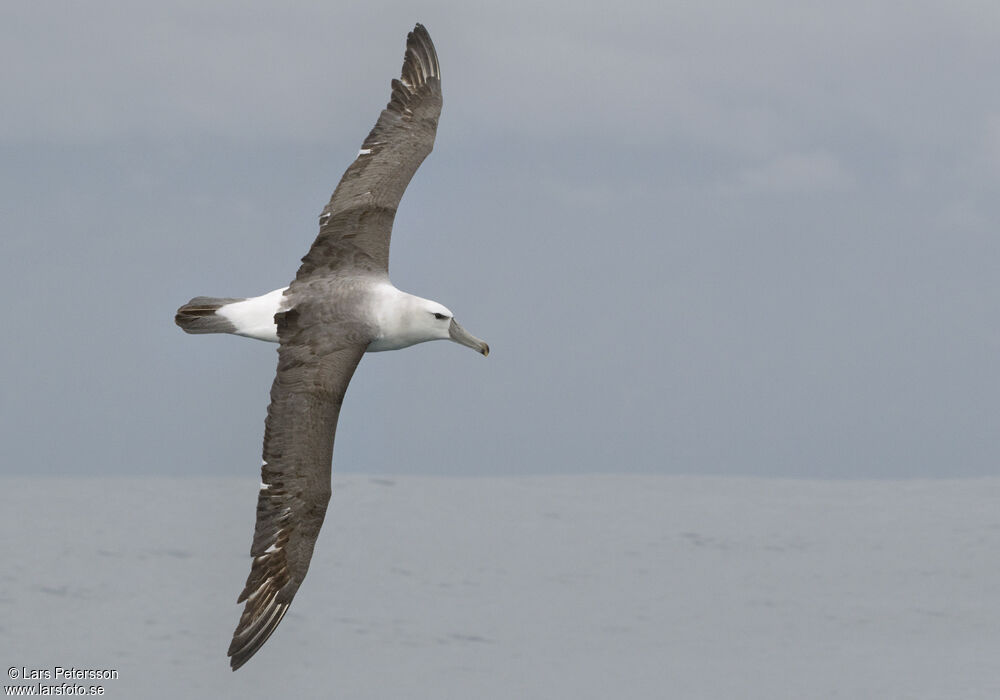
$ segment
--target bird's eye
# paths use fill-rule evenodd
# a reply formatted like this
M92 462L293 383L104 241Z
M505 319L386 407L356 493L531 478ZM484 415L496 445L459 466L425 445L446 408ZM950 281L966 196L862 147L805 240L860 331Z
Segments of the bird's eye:
M439 320L443 320L448 318L448 316L444 314L440 313L434 313L435 318Z

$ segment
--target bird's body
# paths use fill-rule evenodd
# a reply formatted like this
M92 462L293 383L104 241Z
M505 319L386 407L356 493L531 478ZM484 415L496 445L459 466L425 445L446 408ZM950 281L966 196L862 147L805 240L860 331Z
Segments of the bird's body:
M447 334L439 335L417 323L427 311L451 317L451 312L440 304L399 290L390 283L361 278L333 283L327 293L331 303L330 314L335 313L335 303L348 301L353 319L363 319L372 330L373 338L367 347L367 352L374 352L400 349L422 342L438 339L447 339ZM279 342L275 314L294 306L294 298L286 297L286 287L260 296L231 301L221 305L214 312L216 316L229 322L234 330L225 331L237 335L277 343Z
M234 671L256 653L281 621L305 575L329 500L334 433L347 386L364 352L392 350L435 339L449 339L488 355L489 347L459 326L446 306L397 290L388 279L388 253L394 214L408 182L432 148L441 107L440 70L435 49L425 29L419 23L407 38L407 47L400 79L392 81L392 97L320 216L320 231L290 286L251 298L196 297L178 310L174 321L188 333L229 333L277 343L279 359L266 420L256 527L251 550L252 568L239 602L247 601L228 652Z

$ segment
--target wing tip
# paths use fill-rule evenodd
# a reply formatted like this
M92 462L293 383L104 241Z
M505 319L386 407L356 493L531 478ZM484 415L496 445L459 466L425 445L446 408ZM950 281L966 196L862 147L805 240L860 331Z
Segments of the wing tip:
M440 78L440 66L433 41L424 25L418 22L407 36L407 43L402 76L404 80L408 77L406 68L410 66L418 71L416 77L422 84L429 78Z
M422 24L417 23L412 31L408 33L405 53L399 77L392 79L390 99L384 110L406 121L414 118L414 111L421 110L417 118L433 122L432 130L436 130L436 124L441 107L441 70L436 50L428 32ZM358 158L377 154L377 147L382 144L381 132L389 127L382 122L385 118L384 112L362 144Z
M279 602L272 600L258 615L249 620L241 619L235 631L226 655L230 658L231 670L235 672L259 651L276 629L290 607L290 603Z
M408 44L417 39L426 43L432 43L429 33L425 26L418 21L414 26L413 30L408 33L407 40Z

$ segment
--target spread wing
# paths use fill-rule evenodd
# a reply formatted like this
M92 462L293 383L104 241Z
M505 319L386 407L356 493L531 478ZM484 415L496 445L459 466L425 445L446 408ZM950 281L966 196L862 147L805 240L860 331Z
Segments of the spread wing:
M365 350L367 341L331 347L330 338L352 335L316 324L299 323L299 313L295 309L277 315L280 342L278 366L267 414L255 532L251 550L252 568L238 602L247 601L228 651L234 671L259 650L281 621L307 572L331 493L331 464L335 431L346 388Z
M439 63L434 46L425 28L418 23L407 38L407 46L400 79L392 81L391 99L362 145L357 158L346 171L320 217L320 233L302 262L296 279L302 280L317 273L326 275L348 267L378 273L387 273L391 230L395 213L404 191L421 163L432 150L442 103Z

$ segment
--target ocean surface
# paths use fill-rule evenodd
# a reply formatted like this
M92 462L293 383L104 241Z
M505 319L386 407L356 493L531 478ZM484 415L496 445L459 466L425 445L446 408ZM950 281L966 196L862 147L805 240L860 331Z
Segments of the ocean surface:
M280 698L715 699L845 698L967 700L1000 698L1000 479L876 481L820 481L716 477L582 476L476 478L336 476L332 503L308 576L283 623L255 658L234 674L225 653L241 609L235 602L247 575L258 479L248 478L2 478L3 505L0 511L0 662L17 675L56 667L116 671L117 679L70 681L81 686L103 685L105 698Z

